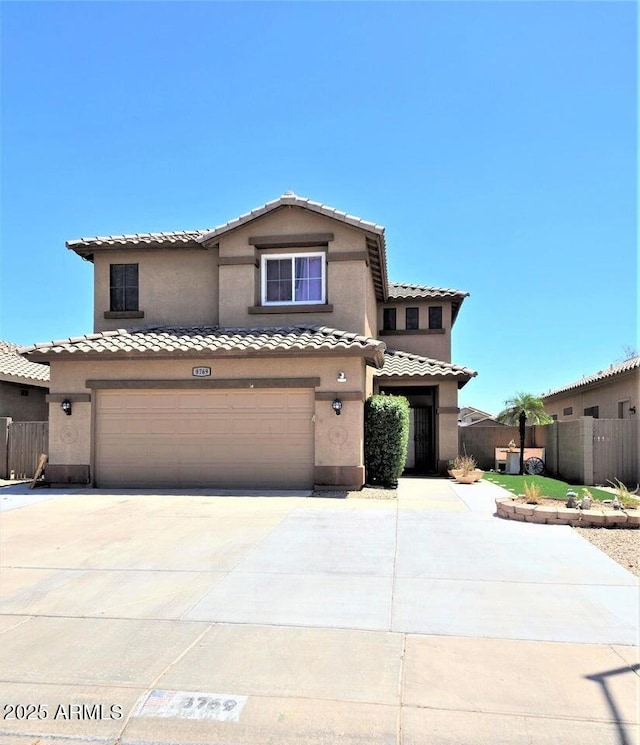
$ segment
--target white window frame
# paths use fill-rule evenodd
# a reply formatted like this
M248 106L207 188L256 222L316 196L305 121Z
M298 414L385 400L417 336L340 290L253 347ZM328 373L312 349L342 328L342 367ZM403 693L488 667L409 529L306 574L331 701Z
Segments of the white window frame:
M304 305L316 305L326 304L326 252L314 252L279 253L263 254L261 257L261 302L263 306L270 306L285 305L289 306ZM320 300L307 300L297 301L293 299L289 301L267 301L266 276L267 274L266 269L267 261L272 260L280 260L289 259L292 264L292 299L295 295L295 259L300 258L315 258L317 257L321 258L321 284L322 294Z

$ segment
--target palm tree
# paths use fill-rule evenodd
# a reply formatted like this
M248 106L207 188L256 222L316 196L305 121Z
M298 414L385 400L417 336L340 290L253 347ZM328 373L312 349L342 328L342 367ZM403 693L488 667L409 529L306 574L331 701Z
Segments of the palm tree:
M545 412L543 402L539 397L518 391L514 397L505 401L505 409L498 414L496 420L504 424L519 426L520 448L520 456L519 471L520 475L524 475L524 457L525 427L527 423L536 425L549 424L554 420Z

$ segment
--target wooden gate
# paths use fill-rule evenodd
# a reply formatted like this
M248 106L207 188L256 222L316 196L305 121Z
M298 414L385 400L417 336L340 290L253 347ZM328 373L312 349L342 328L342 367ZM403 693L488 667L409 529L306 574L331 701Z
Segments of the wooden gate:
M48 422L19 422L10 422L8 433L8 455L7 470L9 478L21 479L32 478L37 467L40 455L48 453Z

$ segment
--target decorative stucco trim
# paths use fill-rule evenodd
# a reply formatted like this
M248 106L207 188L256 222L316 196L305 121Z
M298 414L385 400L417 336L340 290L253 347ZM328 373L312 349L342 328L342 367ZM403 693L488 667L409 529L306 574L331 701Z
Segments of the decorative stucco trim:
M144 311L104 311L104 319L122 319L135 318L137 319L144 318Z
M444 334L447 330L443 328L441 329L411 329L389 330L380 330L378 333L379 336L392 336L396 335L400 336L407 335L421 335Z
M332 312L334 308L332 304L318 304L288 305L275 305L263 306L261 305L248 307L248 313L254 315L264 314L301 313L323 313Z
M334 234L329 232L327 233L312 233L281 235L261 236L249 237L248 241L249 245L253 245L258 249L305 247L316 247L325 246L330 242L334 240Z
M69 400L73 403L84 403L91 402L92 398L91 393L57 393L53 394L47 394L45 398L47 403L60 403L64 400Z
M327 255L327 262L340 261L364 261L368 267L369 261L369 255L367 251L344 251L340 252L329 252Z
M239 256L235 257L220 257L218 260L218 266L233 265L254 265L255 267L259 267L259 260L254 256Z
M114 379L110 380L90 379L86 381L86 387L94 389L228 389L277 388L314 388L320 385L320 377L310 377L306 378L247 378L225 379L184 379L174 380Z
M331 392L325 391L316 391L315 396L315 401L333 401L336 397L344 401L364 401L364 395L362 391L342 391L336 390Z

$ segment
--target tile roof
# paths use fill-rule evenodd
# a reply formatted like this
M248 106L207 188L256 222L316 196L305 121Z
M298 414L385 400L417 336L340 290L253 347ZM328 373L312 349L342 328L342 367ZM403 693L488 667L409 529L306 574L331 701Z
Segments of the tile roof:
M406 283L389 282L389 299L436 298L464 298L469 296L469 293L462 290L418 285Z
M66 242L66 246L73 250L109 246L182 243L202 243L243 225L282 206L299 206L345 223L382 236L385 232L383 227L315 201L297 195L292 192L287 192L278 198L213 228L167 232L125 234L85 237Z
M4 341L0 341L0 380L46 387L47 386L42 384L48 384L50 371L48 365L36 363L28 360L18 354L19 345Z
M205 241L216 237L221 234L237 228L273 210L283 206L295 206L302 207L358 228L381 235L384 235L384 227L377 224L349 214L324 204L297 195L290 190L278 198L250 211L207 232L201 240Z
M636 356L617 364L613 364L608 368L601 370L594 374L586 376L581 379L559 388L544 393L541 397L543 399L557 395L561 393L590 385L629 371L640 368L640 356Z
M450 363L432 359L401 351L387 349L384 354L384 365L374 373L378 377L414 377L437 376L450 377L466 383L472 377L476 376L477 372L468 368Z
M85 237L65 242L69 249L80 251L83 247L90 248L109 246L140 245L183 244L196 244L197 240L207 233L210 229L188 230L168 232L142 233Z
M20 349L20 353L28 355L32 359L40 357L53 358L57 355L73 355L77 356L98 354L127 356L144 355L172 355L207 356L219 354L248 353L277 354L315 351L320 352L356 352L381 362L385 344L378 340L322 326L307 326L248 328L196 327L156 327L126 330L122 329L97 333L34 345Z

